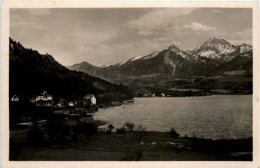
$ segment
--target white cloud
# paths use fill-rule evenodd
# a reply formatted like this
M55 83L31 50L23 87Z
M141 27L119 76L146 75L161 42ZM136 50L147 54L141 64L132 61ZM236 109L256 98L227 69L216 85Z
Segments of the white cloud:
M137 29L139 34L142 35L149 35L155 32L155 30L164 29L168 27L169 25L174 24L174 20L173 19L179 16L189 15L195 9L191 8L180 9L176 8L168 8L164 9L155 9L152 11L144 15L139 18L132 20L131 20L127 23L127 27L135 29Z
M187 29L189 29L197 31L211 31L217 29L215 27L207 26L209 25L204 25L200 23L196 22L192 22L192 23L184 25L183 27Z

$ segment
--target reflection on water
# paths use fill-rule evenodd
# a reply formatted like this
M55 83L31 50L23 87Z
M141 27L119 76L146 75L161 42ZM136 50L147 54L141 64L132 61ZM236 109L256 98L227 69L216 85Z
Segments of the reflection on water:
M142 98L135 98L135 102L119 106L101 109L96 113L93 118L107 121L113 124L116 128L120 128L126 121L133 122L136 126L139 124L143 125L148 131L169 131L171 127L172 127L183 136L192 136L195 134L200 137L216 139L225 138L246 138L252 136L252 95L216 95L218 96L198 97L164 97Z

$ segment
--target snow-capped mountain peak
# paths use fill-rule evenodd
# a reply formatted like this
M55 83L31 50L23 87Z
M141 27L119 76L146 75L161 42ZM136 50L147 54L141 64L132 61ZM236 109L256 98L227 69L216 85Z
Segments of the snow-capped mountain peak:
M222 55L230 54L231 52L235 51L237 47L226 39L220 36L218 36L216 37L210 38L209 40L205 42L202 46L197 49L194 50L194 54L204 57L205 57L218 60L221 59Z
M225 38L221 36L216 36L211 38L206 42L222 42L227 43L233 45L235 44L233 44L228 40Z
M211 38L203 44L200 48L210 47L213 48L213 47L217 49L220 53L221 51L221 50L229 48L233 48L233 50L236 46L230 42L226 39L220 36L215 37Z
M181 51L179 48L174 45L170 45L168 48L168 50L169 50L173 51L177 53Z

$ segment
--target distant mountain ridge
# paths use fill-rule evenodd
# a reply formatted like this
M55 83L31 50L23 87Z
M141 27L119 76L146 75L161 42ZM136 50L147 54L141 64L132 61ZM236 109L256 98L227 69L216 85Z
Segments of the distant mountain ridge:
M106 66L98 67L85 62L83 63L72 65L67 68L78 71L82 71L97 76L115 83L122 83L134 88L152 88L161 87L166 88L179 87L177 80L193 80L199 76L205 78L222 75L227 71L246 70L248 74L252 73L252 61L253 51L252 46L245 44L239 45L237 46L231 43L227 39L218 36L209 39L199 47L187 52L180 49L174 45L170 45L167 49L159 52L154 52L148 55L141 57L134 57L128 60L118 63ZM250 79L246 79L247 83Z

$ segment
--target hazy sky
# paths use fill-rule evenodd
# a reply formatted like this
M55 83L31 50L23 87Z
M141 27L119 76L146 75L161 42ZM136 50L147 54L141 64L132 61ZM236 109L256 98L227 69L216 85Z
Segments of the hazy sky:
M15 40L20 42L27 48L31 48L37 50L43 54L48 53L54 57L57 61L64 65L69 65L86 61L92 64L97 65L109 64L126 60L134 57L147 55L155 51L160 51L173 44L182 49L192 49L200 45L208 39L214 36L222 36L229 40L235 44L241 44L243 43L252 44L252 9L212 8L138 8L134 9L127 8L123 9L117 8L100 8L92 9L88 8L80 9L53 9L10 9L10 36Z

